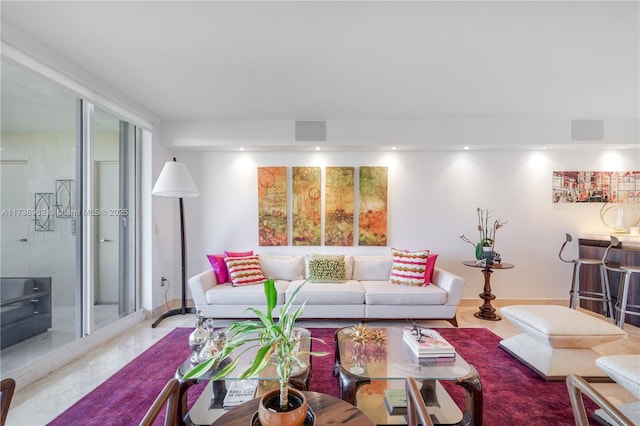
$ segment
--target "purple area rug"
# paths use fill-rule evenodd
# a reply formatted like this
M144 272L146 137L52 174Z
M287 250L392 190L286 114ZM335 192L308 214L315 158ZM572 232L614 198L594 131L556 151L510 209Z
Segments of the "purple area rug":
M487 329L475 328L443 328L438 330L470 364L475 366L481 378L484 396L484 424L489 426L534 425L573 425L574 421L565 382L546 382L498 347L499 337ZM187 358L190 352L187 343L191 328L177 328L84 397L49 424L59 426L73 424L126 426L138 424L165 384L173 376L178 365ZM312 358L311 390L339 397L338 379L333 376L333 343L334 329L319 328L311 330L313 336L324 339L325 344L313 341L313 350L330 352L329 356ZM464 392L462 388L444 381L444 386L459 406L464 408ZM202 391L203 384L189 388L189 399L191 405ZM589 415L596 406L586 401Z

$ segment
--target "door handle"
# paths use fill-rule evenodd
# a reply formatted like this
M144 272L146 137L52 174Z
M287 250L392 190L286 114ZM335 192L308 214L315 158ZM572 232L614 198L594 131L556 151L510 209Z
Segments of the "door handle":
M113 240L109 239L101 239L98 241L103 242L113 242Z
M28 241L27 238L22 238L17 241L21 242L26 242Z

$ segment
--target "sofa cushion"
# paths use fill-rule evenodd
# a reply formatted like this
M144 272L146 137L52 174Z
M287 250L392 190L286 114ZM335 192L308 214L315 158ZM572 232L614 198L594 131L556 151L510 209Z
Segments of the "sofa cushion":
M234 305L257 306L264 305L266 301L264 290L264 286L260 285L252 285L235 287L230 284L217 285L206 291L205 295L207 303L211 305ZM283 280L276 280L275 284L277 292L277 304L280 305L284 304L285 298L285 292L290 282Z
M258 256L254 255L255 256L235 257L226 257L225 259L231 281L234 286L250 285L264 283L266 280L262 272L259 261Z
M312 255L309 261L309 280L312 282L344 282L346 278L345 263L344 256L342 255L335 256L331 255Z
M306 283L297 295L295 303L300 304L306 300L308 305L341 305L364 304L364 290L358 281L348 280L340 284L332 283ZM285 297L288 301L292 294L300 285L304 284L304 281L292 281L287 288Z
M429 255L429 250L411 251L391 248L393 260L389 281L394 284L417 286L423 286L425 282L425 274L427 259Z
M365 303L368 305L442 305L446 303L448 294L446 291L435 285L425 286L400 286L392 284L387 281L361 281L360 283L365 291ZM402 317L401 312L398 317Z
M309 263L313 255L314 256L323 256L331 258L343 257L345 264L345 279L348 280L352 279L353 269L354 257L349 255L338 255L316 254L304 255L305 263L305 278L310 278L311 274L309 268Z
M259 259L260 265L264 276L276 279L289 281L296 280L304 279L305 267L304 256L300 255L295 256L279 255L266 255L260 254Z
M368 281L387 281L390 276L393 258L389 256L380 255L380 256L375 255L365 256L353 256L353 274L352 279L359 281L367 280Z
M433 253L429 253L429 254L425 268L425 285L427 285L431 283L433 279L433 274L435 269L435 265L438 255L438 254Z
M221 254L217 255L206 255L215 274L218 283L224 283L229 282L229 276L228 271L225 260L225 255Z
M248 251L239 252L225 251L224 253L226 258L227 257L243 257L250 256L254 255L253 249Z

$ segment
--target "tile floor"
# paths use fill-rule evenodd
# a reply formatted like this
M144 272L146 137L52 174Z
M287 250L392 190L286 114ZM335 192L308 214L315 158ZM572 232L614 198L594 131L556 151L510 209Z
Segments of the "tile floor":
M193 315L171 317L165 320L155 329L151 328L151 319L133 328L128 332L90 352L46 377L16 392L12 402L7 422L7 426L38 426L46 424L137 356L176 327L193 326L195 320ZM473 316L477 307L460 307L458 313L459 327L485 327L502 337L508 337L518 333L517 329L506 320L491 322L478 319ZM629 335L628 339L599 347L602 353L640 353L640 328L626 325L625 330ZM605 384L601 389L609 396L622 402L628 402L630 395L615 385ZM336 327L354 324L352 321L306 321L301 325L309 327ZM450 323L443 321L424 321L425 325L435 327L451 327ZM229 322L218 321L215 325L224 325ZM404 326L404 320L396 323ZM388 326L394 323L383 322Z
M63 347L76 340L76 333L75 312L76 308L72 306L53 306L52 326L46 333L42 333L12 345L0 351L0 358L2 362L2 377L7 372L13 371L41 357L43 352L47 353ZM94 314L96 329L103 327L118 319L118 304L113 304L94 305Z

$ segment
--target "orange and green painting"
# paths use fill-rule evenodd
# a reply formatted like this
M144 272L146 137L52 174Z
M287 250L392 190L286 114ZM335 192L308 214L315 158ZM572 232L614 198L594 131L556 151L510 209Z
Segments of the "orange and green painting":
M259 246L286 246L288 242L287 225L287 202L286 179L286 167L258 167L258 214Z
M326 167L325 192L325 245L330 246L353 246L354 222L354 167Z
M321 172L320 167L292 167L292 244L295 246L317 246L321 245Z
M359 215L358 244L361 246L387 246L387 203L388 171L388 167L367 167L359 168Z

